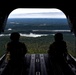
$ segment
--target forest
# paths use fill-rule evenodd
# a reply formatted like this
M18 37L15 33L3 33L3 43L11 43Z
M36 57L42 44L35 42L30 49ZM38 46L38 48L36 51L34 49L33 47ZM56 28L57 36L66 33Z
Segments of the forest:
M53 35L47 35L49 36L35 37L28 37L22 36L20 37L20 41L25 43L26 47L27 47L28 53L32 54L35 53L44 53L42 54L47 53L48 50L51 43L54 42L54 38ZM67 44L67 48L68 52L69 53L75 57L76 58L75 44L75 37L73 34L72 36L69 34L64 34L64 42L65 40ZM9 36L0 36L0 58L6 51L6 45L10 40Z

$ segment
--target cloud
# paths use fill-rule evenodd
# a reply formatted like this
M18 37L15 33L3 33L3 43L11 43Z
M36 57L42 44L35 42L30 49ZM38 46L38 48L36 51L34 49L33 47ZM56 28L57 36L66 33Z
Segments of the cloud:
M44 10L42 11L40 10L39 9L37 10L37 9L34 9L34 12L33 9L30 9L29 11L26 12L26 11L23 11L23 10L21 11L21 9L20 10L15 10L15 12L14 11L10 13L9 18L66 18L65 14L62 12L61 11L58 11L57 10L55 11L55 10L50 11L51 9L48 10L48 11L45 10L45 11ZM31 10L32 10L32 11ZM37 11L36 10L37 10ZM39 10L39 11L38 10ZM20 11L20 12L19 11ZM23 12L22 11L23 11Z

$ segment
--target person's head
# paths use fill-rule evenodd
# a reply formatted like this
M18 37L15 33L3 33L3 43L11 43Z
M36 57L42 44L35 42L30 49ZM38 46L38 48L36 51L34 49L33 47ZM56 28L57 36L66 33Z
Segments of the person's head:
M63 34L61 33L56 33L54 37L55 39L55 41L62 41L63 39Z
M12 34L11 32L10 39L13 41L19 41L20 35L18 32L13 32Z

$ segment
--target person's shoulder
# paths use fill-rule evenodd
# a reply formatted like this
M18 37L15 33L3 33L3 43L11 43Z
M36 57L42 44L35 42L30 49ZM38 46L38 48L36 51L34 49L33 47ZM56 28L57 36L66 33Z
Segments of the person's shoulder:
M55 42L54 41L51 45L50 43L50 47L54 47L55 46Z
M19 42L21 45L25 45L25 43L23 42Z
M18 43L24 44L24 42L20 42Z
M66 44L66 42L64 41L62 42Z
M11 43L12 42L8 42L7 45L10 45Z
M11 46L11 42L7 42L5 45L5 49L6 48Z
M66 46L67 45L65 41L63 41L63 45Z

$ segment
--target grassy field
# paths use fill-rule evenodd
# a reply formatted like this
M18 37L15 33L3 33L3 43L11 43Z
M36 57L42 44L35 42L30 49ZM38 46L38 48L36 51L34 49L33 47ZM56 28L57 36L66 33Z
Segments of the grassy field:
M32 53L30 54L35 53L47 53L49 46L53 41L54 43L54 39L52 35L47 36L38 37L34 38L32 37L27 37L21 36L20 41L25 43L27 47L28 51L28 53ZM64 37L65 42L66 40L68 52L74 56L75 57L76 57L75 44L75 37L68 34L65 34ZM9 36L4 36L0 37L0 58L6 51L5 45L8 44L6 43L10 41Z

